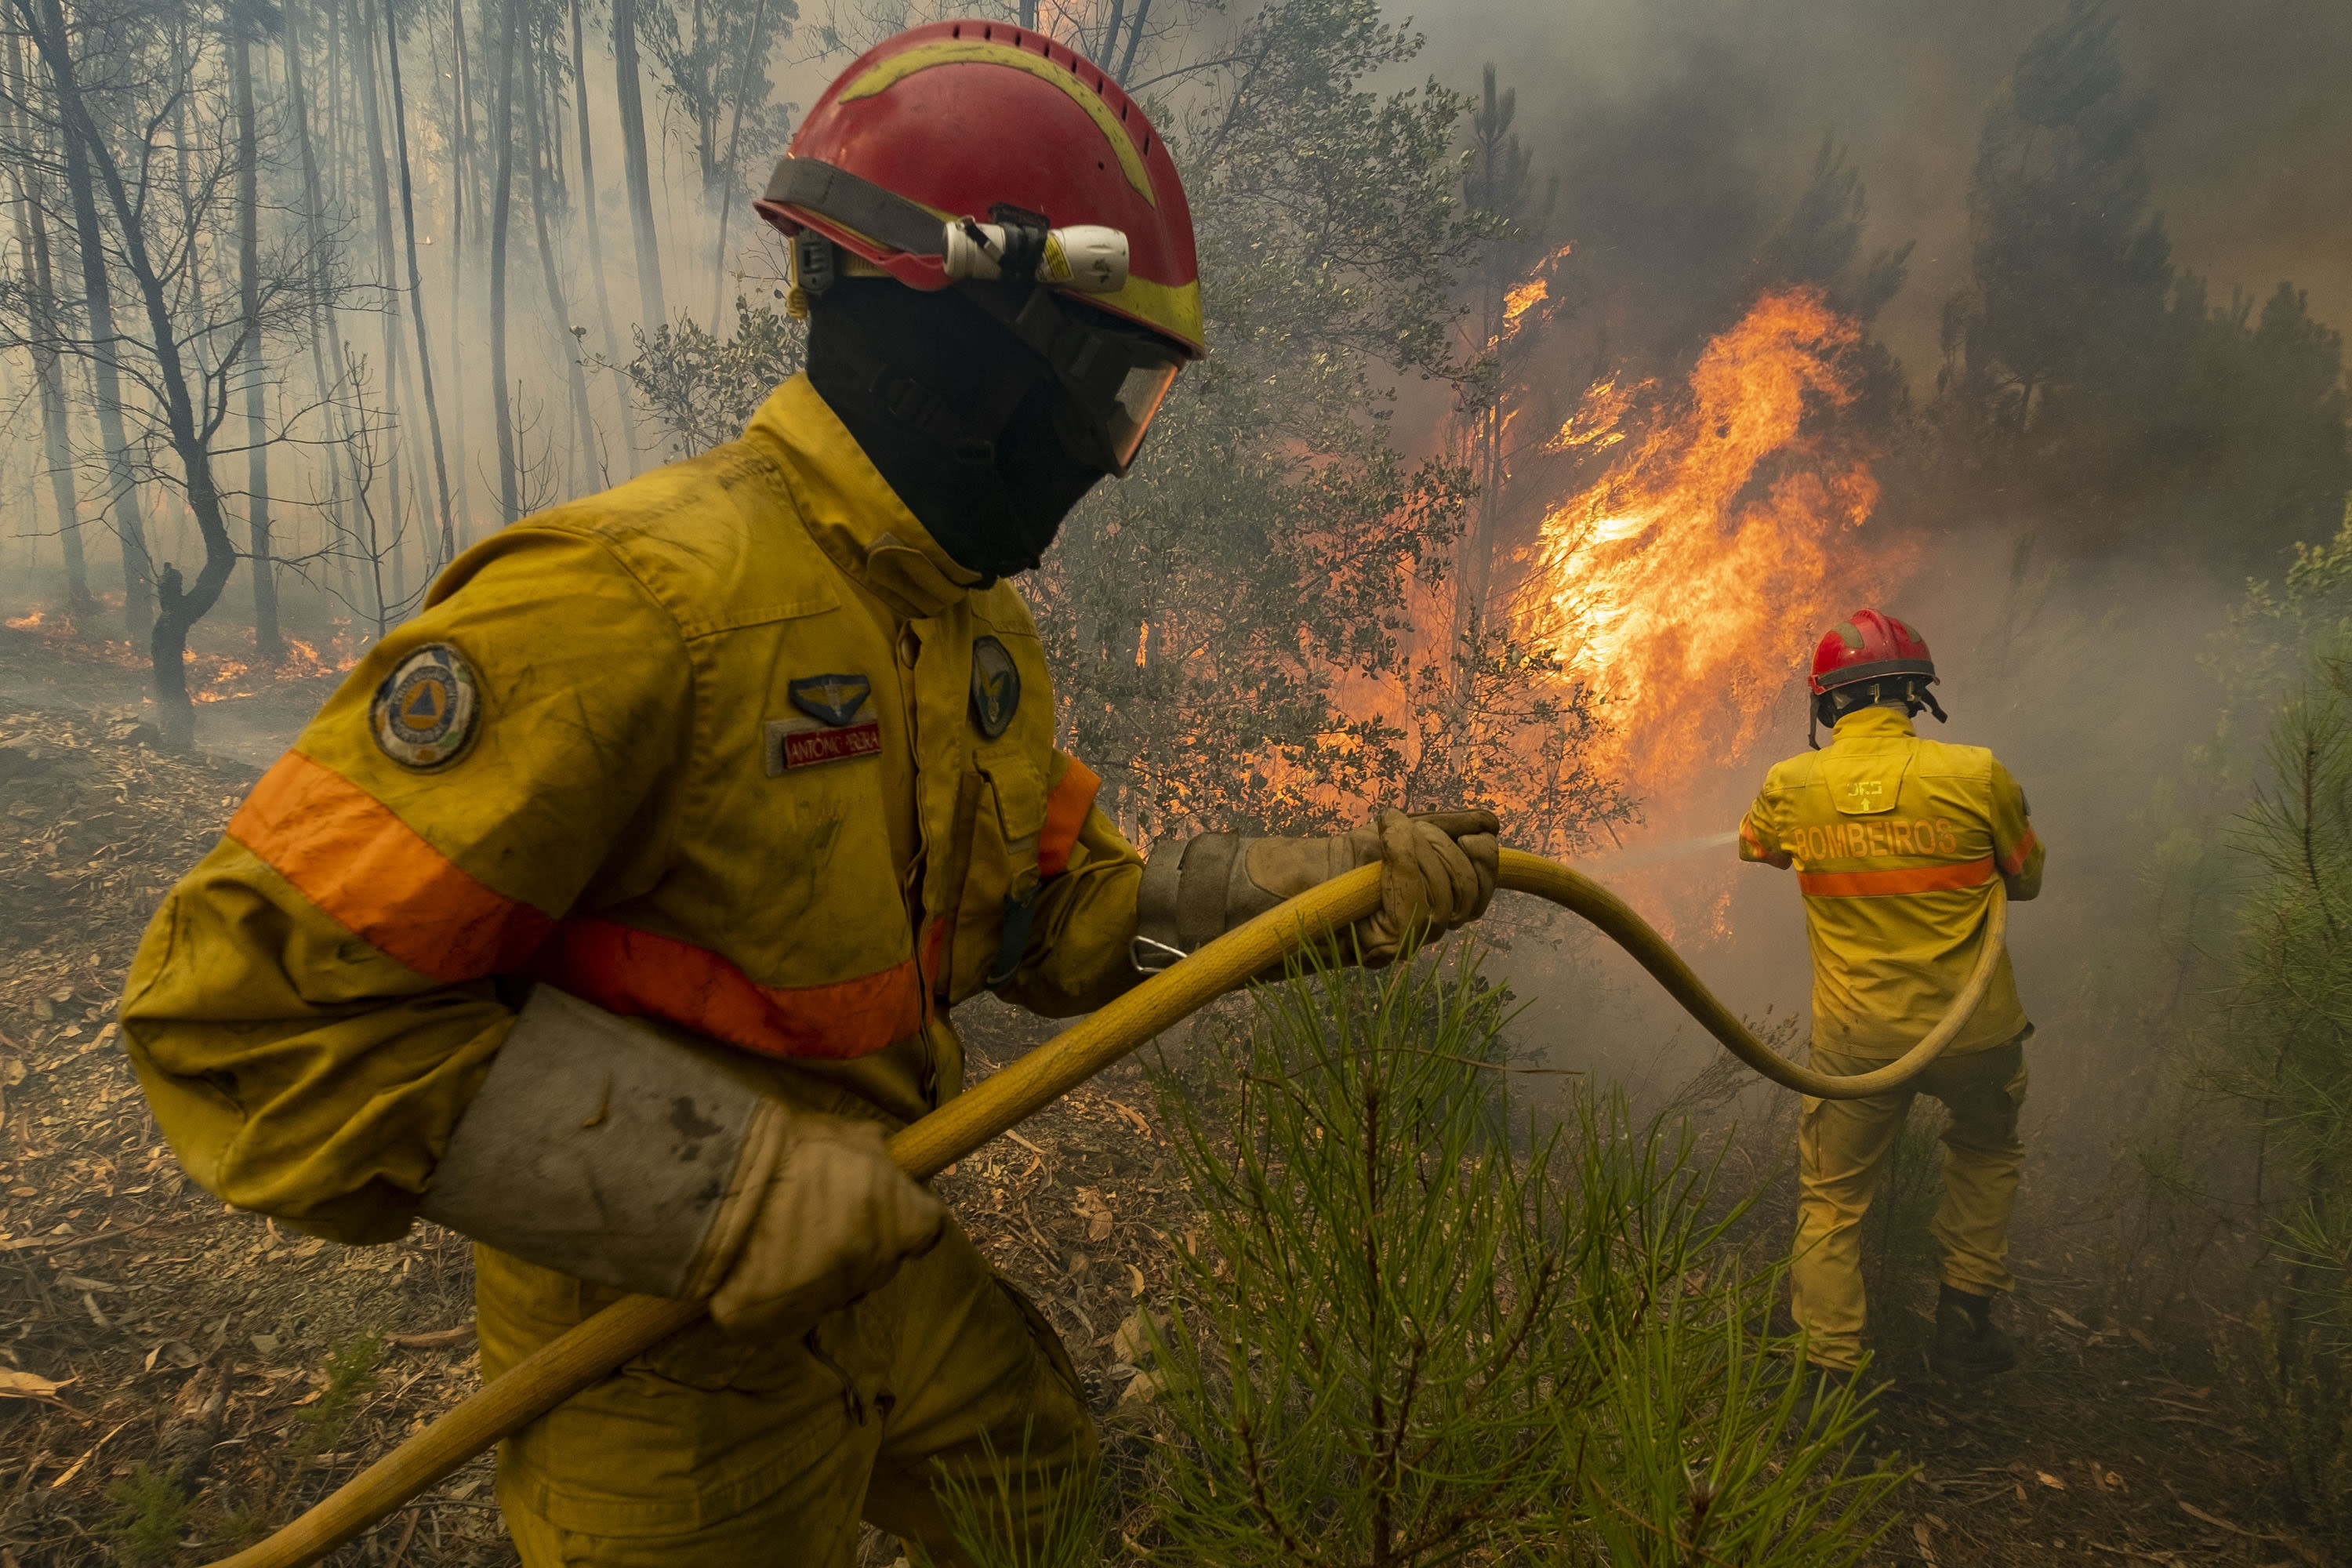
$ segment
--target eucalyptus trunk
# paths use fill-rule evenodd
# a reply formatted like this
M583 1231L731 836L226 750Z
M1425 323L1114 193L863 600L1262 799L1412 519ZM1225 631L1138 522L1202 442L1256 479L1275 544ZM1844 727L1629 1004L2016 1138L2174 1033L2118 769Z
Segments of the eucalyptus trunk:
M580 182L592 282L606 359L612 367L618 403L625 468L633 477L637 470L634 417L628 380L609 300L593 168L593 152L585 70L582 0L568 0L580 158Z
M722 204L714 263L714 296L709 328L715 336L719 331L724 300L728 235L732 201L738 181L736 164L744 105L748 101L753 71L762 64L761 43L769 0L758 0L745 60L738 86L724 156Z
M349 426L338 389L344 359L336 310L319 302L325 292L321 272L326 261L324 192L311 125L311 100L307 83L303 33L308 0L289 0L284 11L289 107L297 139L303 185L306 236L311 286L310 349L314 377L334 446L327 463L330 486L330 520L336 537L335 555L341 601L356 613L351 559L355 534L349 514L343 468L351 447ZM331 381L325 367L331 359L338 370Z
M510 222L513 148L512 98L518 0L501 0L501 33L492 122L496 163L491 200L489 302L489 331L496 432L499 461L501 524L510 524L520 518L519 469L508 373L507 330L508 254Z
M131 486L131 462L123 421L120 373L116 359L119 345L89 152L81 136L69 130L62 136L64 174L74 213L89 335L94 350L91 358L95 409L106 465L105 496L101 514L114 530L121 543L125 593L124 616L134 647L148 642L154 628L153 581L142 518ZM155 673L160 698L167 683L184 688L183 673L175 664L169 672L158 668ZM51 69L53 86L61 68L70 74L71 65L53 58L45 45L41 50ZM62 17L57 23L62 41Z
M228 27L228 48L236 127L240 304L246 339L245 414L247 450L247 524L257 658L275 664L284 657L274 575L264 364L260 354L258 153L249 45L244 19L233 16Z
M383 318L384 357L383 399L392 416L394 437L385 458L391 529L389 544L394 566L396 600L405 604L407 588L401 458L411 444L402 439L417 402L400 334L400 295L392 211L392 183L383 130L374 53L375 0L356 0L353 54L378 240L379 274L387 289L387 307Z
M32 338L31 355L42 413L44 461L47 469L68 588L68 613L84 623L94 606L89 588L59 351L60 337L44 182L28 160L13 169L18 199L14 212L23 275L31 284L28 311ZM9 98L23 103L26 77L20 40L9 38L6 59ZM11 116L17 145L29 147L30 117Z
M613 0L613 33L616 68L616 84L627 192L634 234L641 300L641 325L650 333L667 321L658 247L650 193L650 164L645 124L637 40L635 0Z
M545 135L540 97L535 89L526 98L526 120L532 179L532 204L535 237L542 270L542 281L564 360L577 450L572 468L575 495L593 487L600 468L580 356L580 333L572 325L552 247L548 215L550 196L545 159L541 155L550 139Z
M438 507L440 562L453 560L456 545L447 465L437 411L427 331L423 311L404 100L399 53L398 25L389 3L384 5L386 43L409 292L426 421L434 466Z
M456 490L461 546L469 547L474 540L466 456L468 427L466 414L466 377L463 350L467 280L466 250L467 236L481 231L481 204L476 184L478 168L472 106L473 77L467 46L463 0L451 0L455 135L449 140L452 210L449 253L449 328L453 425L458 476Z

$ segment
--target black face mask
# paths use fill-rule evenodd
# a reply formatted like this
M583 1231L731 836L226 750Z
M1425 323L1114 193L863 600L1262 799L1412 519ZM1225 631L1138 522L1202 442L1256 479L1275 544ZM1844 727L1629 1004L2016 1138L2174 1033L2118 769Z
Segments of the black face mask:
M1063 432L1072 426L1066 395L1041 358L956 289L926 293L881 279L839 278L812 303L808 366L811 382L902 501L953 561L992 580L1035 568L1067 513L1107 471L1075 456Z

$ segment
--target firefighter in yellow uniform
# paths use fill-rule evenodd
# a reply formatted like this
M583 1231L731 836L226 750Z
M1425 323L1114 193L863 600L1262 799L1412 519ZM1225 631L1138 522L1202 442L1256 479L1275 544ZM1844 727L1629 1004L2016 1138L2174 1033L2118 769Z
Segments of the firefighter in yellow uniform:
M929 1489L938 1467L997 1465L1036 1521L1094 1454L1076 1372L1045 1320L984 1262L932 1194L889 1163L883 1135L958 1093L964 1062L948 1010L983 989L1051 1016L1091 1010L1198 942L1344 869L1381 865L1383 907L1352 934L1372 961L1477 916L1495 886L1492 816L1388 812L1330 840L1203 836L1142 859L1095 804L1096 775L1053 746L1056 708L1036 632L1006 576L1034 565L1069 508L1106 473L1125 473L1160 397L1201 339L1191 224L1172 163L1140 111L1095 68L1035 34L943 23L893 38L855 63L811 112L761 208L792 240L799 303L812 307L809 372L777 389L736 443L511 526L463 555L319 714L155 916L131 970L123 1037L160 1121L193 1177L233 1204L348 1244L394 1240L421 1215L475 1237L483 1370L490 1378L625 1291L709 1299L711 1319L568 1402L501 1448L498 1495L526 1563L845 1564L861 1517L961 1562Z
M1911 721L1923 707L1945 718L1929 688L1937 679L1927 647L1904 622L1866 608L1821 639L1811 681L1815 720L1834 724L1832 744L1775 765L1739 829L1739 857L1798 871L1813 968L1811 1062L1825 1072L1859 1075L1902 1055L1942 1018L1978 962L1996 884L2014 901L2038 894L2045 858L2018 784L1990 751L1917 739ZM2014 1287L2006 1265L2007 1234L2023 1152L2017 1127L2027 1082L2023 1047L2031 1032L2004 951L1987 997L1942 1057L1905 1089L1862 1100L1804 1099L1800 1133L1800 1184L1791 1289L1793 1313L1815 1365L1845 1379L1862 1365L1865 1304L1860 1264L1860 1226L1916 1093L1926 1092L1945 1105L1943 1195L1933 1223L1944 1273L1931 1358L1945 1375L1966 1379L2010 1370L2016 1352L1990 1315L1993 1300Z

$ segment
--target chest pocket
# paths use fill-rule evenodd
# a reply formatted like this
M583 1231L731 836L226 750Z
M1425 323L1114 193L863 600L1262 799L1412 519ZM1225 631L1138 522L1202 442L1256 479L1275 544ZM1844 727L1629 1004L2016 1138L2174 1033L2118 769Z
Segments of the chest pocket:
M962 846L968 858L955 911L951 957L945 977L950 1005L978 993L997 967L1009 927L1016 927L1024 939L1039 889L1038 851L1047 805L1041 763L1023 746L1007 744L982 748L961 792L970 804L970 825Z
M1899 803L1902 784L1911 759L1908 750L1889 752L1865 753L1849 758L1832 756L1822 758L1822 773L1833 808L1843 816L1868 816L1894 811Z

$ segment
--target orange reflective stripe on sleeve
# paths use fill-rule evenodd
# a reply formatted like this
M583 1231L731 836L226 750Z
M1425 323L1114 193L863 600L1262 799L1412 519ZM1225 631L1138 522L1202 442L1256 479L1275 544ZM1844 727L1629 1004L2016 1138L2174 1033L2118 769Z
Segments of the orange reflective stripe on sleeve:
M2002 874L2014 877L2021 872L2038 843L2035 834L2029 825L2023 838L2012 852L1999 857L1999 868Z
M923 996L917 961L911 956L880 971L835 983L800 987L761 985L720 954L677 939L593 918L573 918L561 922L530 967L531 975L617 1015L659 1017L712 1038L774 1057L840 1060L869 1056L918 1031L924 1020Z
M1039 837L1038 871L1040 878L1052 878L1066 871L1070 855L1100 787L1100 777L1083 763L1072 758L1047 797L1045 825Z
M1896 895L1973 888L1989 880L1994 874L1994 858L1987 857L1974 861L1922 867L1853 872L1799 872L1799 885L1803 895L1820 897L1862 897Z
M513 970L528 959L555 923L549 916L526 902L500 895L449 859L382 803L330 768L297 752L288 752L266 773L231 820L226 833L268 865L325 914L384 953L433 980L454 983Z

